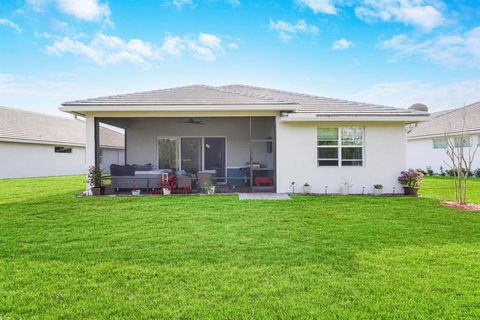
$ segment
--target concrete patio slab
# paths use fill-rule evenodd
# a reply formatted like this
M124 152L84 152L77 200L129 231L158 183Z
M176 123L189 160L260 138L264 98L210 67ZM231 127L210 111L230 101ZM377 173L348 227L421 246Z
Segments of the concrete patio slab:
M289 195L284 193L239 193L239 200L289 200L291 199Z

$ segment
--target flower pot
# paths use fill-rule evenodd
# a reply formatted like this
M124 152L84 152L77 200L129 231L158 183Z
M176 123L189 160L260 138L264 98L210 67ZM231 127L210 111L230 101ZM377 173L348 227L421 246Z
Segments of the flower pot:
M310 194L311 192L311 186L307 185L309 186L305 186L304 184L303 189L303 193L306 194Z
M132 190L131 193L133 196L139 196L141 192L141 190L139 189L135 190Z
M163 195L169 195L171 194L171 190L168 188L162 188Z
M101 189L103 188L99 187L93 187L92 189L91 187L92 195L94 196L98 196L102 194L102 190Z
M374 188L373 191L373 195L377 195L377 196L382 194L383 190L383 189Z
M404 194L406 195L417 196L418 194L418 188L410 187L403 187L404 189Z
M215 194L215 186L210 187L207 191L207 194L211 195Z

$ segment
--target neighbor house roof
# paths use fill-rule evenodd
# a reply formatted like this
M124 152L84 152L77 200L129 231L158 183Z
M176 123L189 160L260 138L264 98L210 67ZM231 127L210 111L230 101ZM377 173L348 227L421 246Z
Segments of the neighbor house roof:
M410 131L407 136L409 139L413 139L425 137L445 135L453 135L461 133L463 128L467 132L480 131L480 102L477 102L464 107L432 113L430 120L419 124Z
M30 143L70 145L85 146L85 122L77 119L72 119L23 110L14 108L0 107L0 141L6 141ZM100 143L101 147L110 148L123 148L124 142L124 134L104 127L100 127Z
M135 93L110 96L91 99L73 101L63 103L61 110L69 112L120 111L223 111L246 110L268 110L283 111L290 114L316 116L337 115L414 116L428 116L428 113L417 111L384 106L323 97L311 95L243 85L232 85L216 87L203 85L188 86Z

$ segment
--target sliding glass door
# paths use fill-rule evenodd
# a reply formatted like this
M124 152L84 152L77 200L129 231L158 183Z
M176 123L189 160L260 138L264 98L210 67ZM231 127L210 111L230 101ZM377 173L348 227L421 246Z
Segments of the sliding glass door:
M158 137L158 169L170 169L176 171L181 169L191 174L195 174L199 171L208 170L215 171L216 177L226 177L226 138L222 137Z
M202 138L196 137L185 137L181 139L181 169L186 171L187 173L196 174L197 172L202 170Z
M205 163L204 168L206 170L216 170L216 177L225 177L225 165L226 161L225 144L225 138L211 137L204 137L204 159Z
M175 137L169 138L171 137L163 137L158 139L158 169L170 169L176 171L179 169L179 139Z

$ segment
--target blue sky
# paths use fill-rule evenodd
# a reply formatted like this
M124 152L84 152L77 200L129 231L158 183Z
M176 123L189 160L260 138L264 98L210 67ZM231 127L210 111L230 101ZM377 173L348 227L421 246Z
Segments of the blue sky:
M55 114L61 102L83 98L201 83L215 85L242 83L402 107L407 107L415 102L427 103L433 111L480 101L480 1L398 0L295 0L273 1L221 0L153 0L146 1L92 0L45 0L13 1L1 0L0 5L0 105L16 107Z

